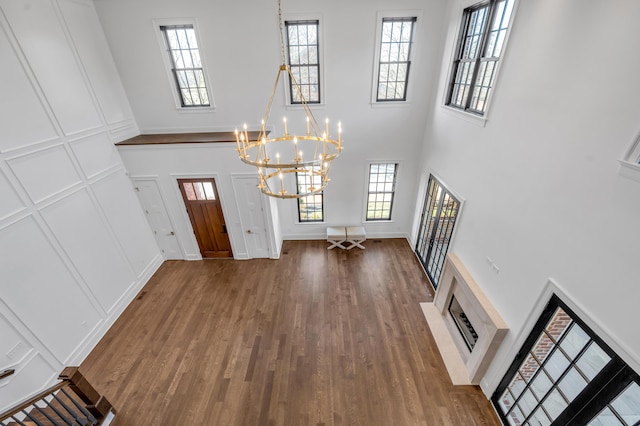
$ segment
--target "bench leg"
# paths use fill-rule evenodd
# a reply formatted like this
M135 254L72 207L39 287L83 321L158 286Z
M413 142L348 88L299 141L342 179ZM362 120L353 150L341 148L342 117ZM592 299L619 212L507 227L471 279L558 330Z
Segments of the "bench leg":
M351 245L346 248L349 250L355 247L359 247L359 248L364 250L365 248L364 246L359 243L361 243L365 241L365 239L355 240L347 240L347 242L351 244Z
M327 248L328 250L333 248L336 247L343 249L345 249L345 246L341 244L345 242L345 240L328 240L328 242L332 244L332 245Z

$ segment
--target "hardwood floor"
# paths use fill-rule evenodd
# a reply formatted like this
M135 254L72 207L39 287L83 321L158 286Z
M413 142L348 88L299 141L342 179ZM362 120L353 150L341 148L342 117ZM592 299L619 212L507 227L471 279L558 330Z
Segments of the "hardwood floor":
M470 386L452 386L418 303L432 300L431 289L408 243L402 239L366 240L366 250L327 250L325 241L285 241L280 260L259 259L247 260L166 261L81 366L81 370L99 392L105 394L118 411L120 425L500 425L481 389Z

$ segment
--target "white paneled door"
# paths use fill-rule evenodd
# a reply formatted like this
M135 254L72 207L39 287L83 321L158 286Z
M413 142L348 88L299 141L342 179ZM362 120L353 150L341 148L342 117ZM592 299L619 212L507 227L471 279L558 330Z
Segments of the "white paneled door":
M163 254L164 258L168 260L177 259L184 259L183 253L174 231L172 223L168 213L156 180L154 179L132 178L133 184L146 216L151 227L158 245Z
M245 239L249 258L270 258L267 229L267 222L265 214L264 196L257 187L258 183L258 177L254 175L235 175L233 177L240 216L241 224Z

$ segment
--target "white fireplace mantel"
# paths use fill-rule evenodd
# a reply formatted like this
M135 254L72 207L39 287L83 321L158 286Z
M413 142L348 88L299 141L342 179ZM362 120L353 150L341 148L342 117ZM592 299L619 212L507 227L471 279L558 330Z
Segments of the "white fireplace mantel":
M459 259L454 253L448 253L433 303L420 303L441 355L454 385L460 385L479 384L508 330L506 324ZM453 320L449 310L449 306L454 295L478 335L472 350L469 349Z

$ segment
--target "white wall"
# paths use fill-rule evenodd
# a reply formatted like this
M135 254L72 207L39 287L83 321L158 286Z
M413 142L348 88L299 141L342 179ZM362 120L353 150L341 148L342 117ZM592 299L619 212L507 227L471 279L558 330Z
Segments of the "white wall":
M326 105L312 108L320 121L329 116L333 123L342 120L346 150L333 164L330 175L332 180L325 192L326 224L298 224L295 200L277 201L280 232L284 239L325 238L327 224L359 224L364 217L367 165L369 161L401 161L392 223L365 224L369 236L399 237L408 236L414 208L418 162L431 91L441 52L440 38L445 2L440 0L352 1L329 0L323 2L283 0L282 7L284 15L303 17L307 15L321 18ZM203 0L184 2L172 0L106 1L98 0L96 6L141 132L150 133L232 130L245 122L254 127L258 126L272 88L280 60L276 1L231 2ZM176 110L167 73L153 23L174 18L195 19L216 109L197 112ZM405 10L409 14L419 13L414 54L409 85L409 102L400 105L371 107L371 98L377 13L390 10ZM247 172L247 167L226 153L221 156L210 157L207 170L213 172L222 170ZM284 108L284 87L277 94L272 111L273 123L278 127L284 114L294 114ZM187 170L180 154L173 159L173 168ZM145 168L152 174L161 175L167 171Z
M621 175L618 163L640 131L639 79L640 59L638 51L640 3L633 0L618 0L611 2L579 1L521 0L485 126L474 124L441 106L449 71L449 63L462 9L462 1L452 2L442 67L432 116L427 126L422 175L435 172L466 200L451 250L457 253L512 329L482 385L489 396L530 330L524 325L550 277L588 317L583 319L603 330L603 336L638 372L640 363L640 335L633 317L640 299L637 269L640 235L640 184ZM498 275L492 271L485 258L490 257L500 269Z
M0 0L0 79L4 82L0 104L0 282L0 370L15 368L16 374L0 382L0 412L48 385L66 365L79 364L163 260L125 174L123 165L113 143L139 133L92 3L81 0Z

